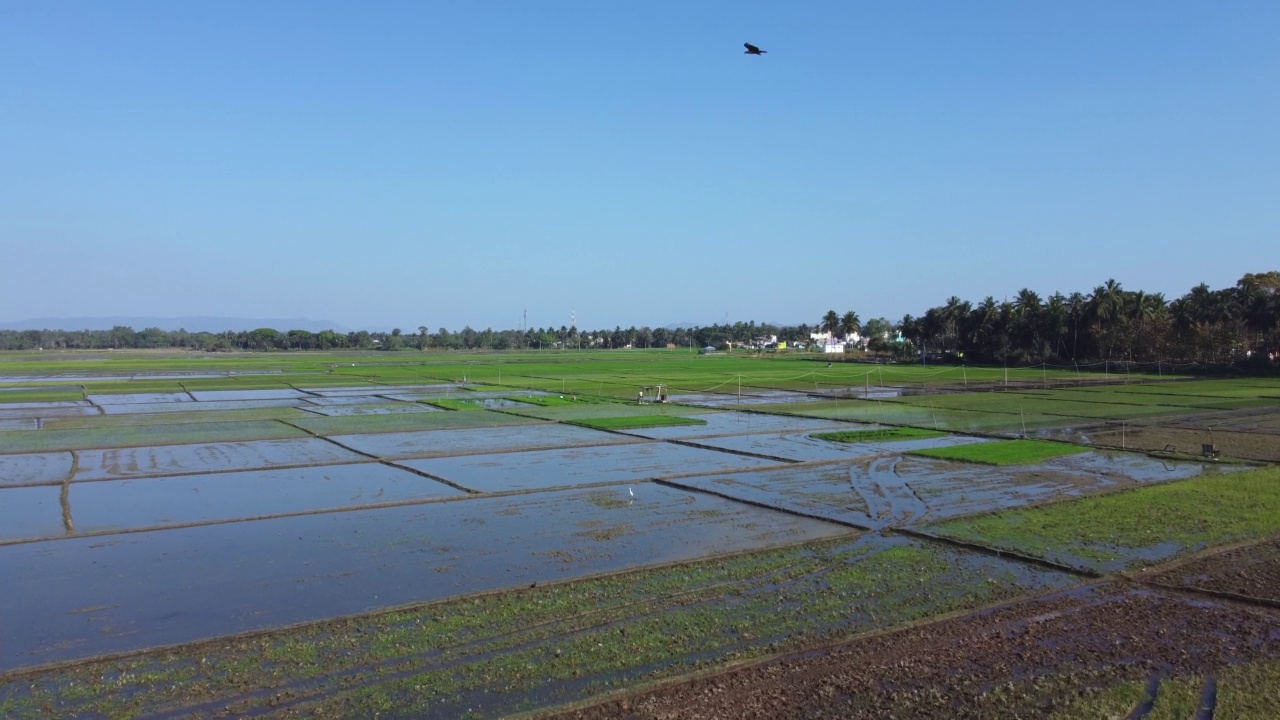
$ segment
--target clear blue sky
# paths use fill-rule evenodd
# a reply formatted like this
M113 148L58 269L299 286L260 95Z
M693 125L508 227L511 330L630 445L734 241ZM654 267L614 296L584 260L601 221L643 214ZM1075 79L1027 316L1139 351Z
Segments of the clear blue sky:
M1280 2L1256 2L612 2L8 2L0 15L0 320L76 315L306 316L369 328L519 327L523 309L534 326L567 324L575 307L580 328L748 319L815 323L828 308L895 319L959 297L1011 296L1020 288L1085 292L1112 276L1130 288L1178 296L1199 282L1227 287L1244 273L1280 269ZM742 55L744 40L770 51L764 58Z

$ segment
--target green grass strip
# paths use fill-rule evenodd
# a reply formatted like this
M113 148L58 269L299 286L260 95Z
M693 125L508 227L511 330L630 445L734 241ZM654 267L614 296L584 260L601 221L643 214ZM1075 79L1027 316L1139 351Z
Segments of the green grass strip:
M1229 667L1217 674L1218 692L1215 716L1221 718L1234 718L1238 720L1263 720L1275 717L1276 709L1280 707L1280 660L1270 660Z
M860 443L882 441L925 439L945 436L947 434L939 431L906 427L900 428L885 428L865 430L827 432L810 434L810 438L845 443Z
M1089 451L1087 447L1047 441L1019 439L913 451L909 454L957 461L1000 466L1028 464Z
M464 400L441 398L443 399L433 399L423 402L447 410L462 411L467 411L484 410L483 406L471 400Z
M615 430L660 427L668 426L705 425L705 420L677 416L659 415L642 415L640 416L592 418L587 418L570 421L574 424L598 429Z
M1049 557L1073 556L1078 558L1123 559L1116 551L1149 549L1172 542L1182 546L1182 551L1265 536L1280 532L1280 466L1241 472L1207 475L1187 480L1148 486L1125 492L1090 497L1037 508L1014 510L932 525L930 530L952 538ZM1140 556L1128 564L1145 562Z

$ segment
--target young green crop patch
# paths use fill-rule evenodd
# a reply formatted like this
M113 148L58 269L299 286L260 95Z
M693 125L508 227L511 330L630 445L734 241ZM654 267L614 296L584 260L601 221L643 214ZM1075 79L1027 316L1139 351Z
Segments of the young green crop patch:
M941 459L1000 466L1030 464L1089 451L1087 447L1047 441L1018 439L974 444L925 449L912 451L910 454Z
M268 420L237 422L202 422L136 425L129 424L81 429L0 431L0 447L5 452L35 452L162 445L282 439L306 437L306 433L283 422Z
M573 424L604 430L619 430L648 428L672 426L705 425L706 421L701 419L666 415L638 415L636 416L589 418L578 419L569 421Z
M480 404L471 400L446 398L426 400L424 403L447 410L458 411L469 411L484 410L485 408Z
M1030 509L1016 510L935 524L929 529L944 536L1043 557L1058 562L1099 571L1113 571L1156 562L1213 545L1267 536L1280 531L1280 466L1238 472L1210 475Z
M50 388L16 389L7 389L0 392L0 410L7 403L14 403L76 401L85 399L83 391L77 387L52 387Z
M829 432L810 434L811 438L843 443L860 443L920 439L925 439L946 436L944 432L917 428L903 427L864 430Z

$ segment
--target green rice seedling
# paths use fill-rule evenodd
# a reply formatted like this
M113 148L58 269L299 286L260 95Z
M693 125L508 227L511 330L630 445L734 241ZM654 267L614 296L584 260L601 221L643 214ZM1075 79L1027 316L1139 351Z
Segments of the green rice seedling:
M911 451L910 454L941 459L1000 466L1030 464L1089 451L1087 447L1048 441L1017 439Z

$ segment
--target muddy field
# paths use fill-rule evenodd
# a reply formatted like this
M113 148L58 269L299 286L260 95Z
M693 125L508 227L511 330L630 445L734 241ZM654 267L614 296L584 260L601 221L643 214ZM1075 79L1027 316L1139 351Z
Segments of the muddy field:
M1142 576L1147 579L1165 584L1191 587L1270 601L1280 606L1280 538L1202 557L1157 574Z
M1036 718L1071 717L1071 707L1092 689L1105 690L1125 681L1146 684L1151 677L1210 676L1238 663L1280 658L1280 611L1212 601L1122 585L1106 584L1034 599L987 612L875 636L820 651L799 654L707 678L625 696L586 708L547 716L567 720L602 718L667 719L812 718ZM1119 707L1113 717L1124 717L1141 706L1141 700Z
M991 467L900 455L883 450L908 443L885 443L876 455L846 462L807 464L782 469L682 478L670 483L757 504L872 529L913 525L946 518L994 511L1138 485L1183 479L1226 468L1191 462L1175 462L1122 453L1092 452L1053 460L1028 467Z

